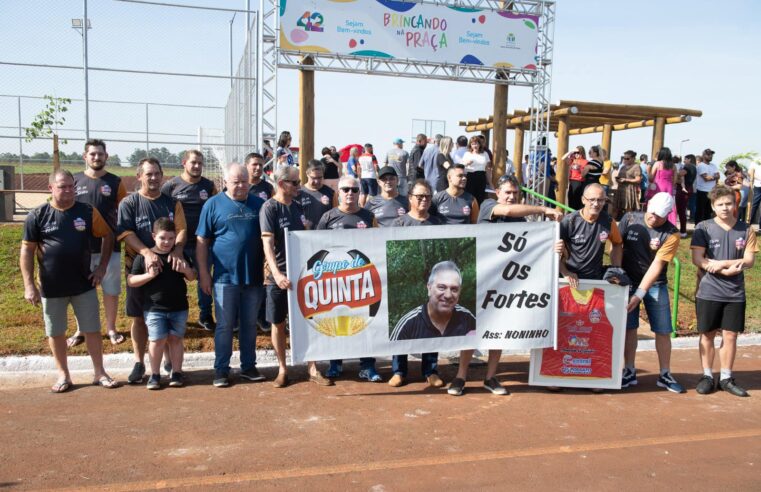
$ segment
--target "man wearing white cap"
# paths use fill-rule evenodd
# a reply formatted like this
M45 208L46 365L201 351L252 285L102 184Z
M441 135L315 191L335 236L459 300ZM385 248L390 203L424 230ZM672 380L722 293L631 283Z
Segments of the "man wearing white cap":
M637 384L635 360L638 338L639 317L640 303L644 303L651 329L655 334L655 342L660 368L660 374L656 385L676 393L684 393L686 389L675 380L670 371L671 341L671 315L667 285L667 267L674 257L678 249L680 238L677 228L666 219L675 205L670 193L661 192L656 194L648 201L647 212L634 211L626 213L622 218L619 225L623 241L622 267L632 281L630 288L631 296L628 306L627 329L624 354L625 364L622 381L622 388L633 386Z

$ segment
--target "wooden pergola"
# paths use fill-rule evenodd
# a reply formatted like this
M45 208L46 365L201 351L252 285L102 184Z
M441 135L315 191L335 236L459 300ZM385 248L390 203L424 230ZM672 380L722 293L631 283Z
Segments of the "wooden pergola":
M665 125L688 122L694 117L702 117L702 111L689 109L651 106L616 104L562 100L557 104L550 106L550 130L554 132L557 139L557 156L561 157L569 150L569 136L596 133L602 133L601 146L610 153L613 132L638 128L653 127L651 156L655 156L664 145ZM527 111L516 110L512 113L505 114L503 126L499 120L494 135L493 151L502 153L495 158L495 175L502 175L505 169L504 150L505 136L496 134L508 130L514 130L515 136L513 155L516 163L516 173L521 180L522 168L520 164L522 160L524 144L524 133L528 131L531 118ZM469 132L479 131L488 138L495 125L494 116L473 121L460 121L459 125ZM567 187L568 171L564 163L559 158L557 167L558 189L557 197L561 204L565 202L565 191Z

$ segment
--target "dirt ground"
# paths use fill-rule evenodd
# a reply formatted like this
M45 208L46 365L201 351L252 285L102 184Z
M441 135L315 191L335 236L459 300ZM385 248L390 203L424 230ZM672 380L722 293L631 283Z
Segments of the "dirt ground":
M328 389L306 382L303 368L291 374L296 382L286 389L276 389L269 383L238 383L224 390L211 387L211 372L192 372L188 387L150 392L141 386L107 390L86 385L87 376L75 376L76 389L60 396L46 392L51 380L25 380L25 387L13 387L12 378L4 377L0 394L0 437L3 443L0 489L140 490L171 489L208 490L274 489L283 490L644 490L760 490L761 479L761 347L740 347L735 374L738 382L751 391L751 398L738 398L722 392L702 397L694 391L699 368L696 350L678 350L673 353L672 371L690 390L681 396L656 388L657 366L655 352L638 353L640 384L635 389L596 394L578 389L551 395L545 389L527 386L527 358L503 358L499 377L513 393L506 397L494 396L479 386L485 367L471 367L471 381L464 396L457 398L424 386L417 363L411 363L412 383L399 389L355 380L356 366L345 366L345 377ZM439 371L447 381L454 375L454 366L442 365ZM391 370L385 362L378 367L387 379ZM273 379L273 368L262 371Z

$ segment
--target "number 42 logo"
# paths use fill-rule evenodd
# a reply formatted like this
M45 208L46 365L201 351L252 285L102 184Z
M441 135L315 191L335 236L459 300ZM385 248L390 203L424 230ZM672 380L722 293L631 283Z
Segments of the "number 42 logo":
M297 26L304 28L305 31L318 32L323 32L323 28L322 26L324 19L322 15L318 12L312 12L306 11L297 22Z

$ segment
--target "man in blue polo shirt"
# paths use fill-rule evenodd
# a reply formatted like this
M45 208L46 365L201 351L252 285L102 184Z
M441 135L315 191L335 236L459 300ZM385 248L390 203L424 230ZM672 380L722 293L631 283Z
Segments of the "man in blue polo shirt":
M241 368L240 377L252 381L265 380L256 367L256 321L264 293L263 286L263 264L264 260L259 222L259 212L265 200L249 193L248 171L243 164L232 163L225 170L225 191L209 199L202 209L197 232L197 257L201 289L209 295L213 294L217 324L214 337L215 343L215 374L213 382L214 387L227 387L230 383L230 362L233 346L233 328L238 320ZM209 274L209 251L213 267L213 280Z

